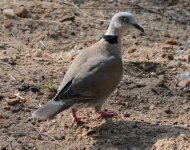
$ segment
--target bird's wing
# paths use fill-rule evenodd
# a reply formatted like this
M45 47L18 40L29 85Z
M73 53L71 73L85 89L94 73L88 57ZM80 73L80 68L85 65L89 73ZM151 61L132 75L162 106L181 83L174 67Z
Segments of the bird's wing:
M105 95L110 94L117 85L121 78L122 71L121 61L118 57L112 56L104 56L101 55L87 59L87 61L80 66L80 72L76 73L74 77L59 91L53 101L76 102L73 100L82 101L90 100L94 99L105 96Z

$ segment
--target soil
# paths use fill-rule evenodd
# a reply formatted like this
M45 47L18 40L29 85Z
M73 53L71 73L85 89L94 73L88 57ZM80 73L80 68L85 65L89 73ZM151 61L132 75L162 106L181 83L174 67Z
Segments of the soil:
M126 1L116 0L115 1L91 0L87 1L83 0L64 1L54 0L41 1L13 0L5 0L0 2L0 7L1 11L0 16L0 74L0 146L1 150L20 150L24 149L41 150L89 150L183 150L190 150L190 94L189 79L185 80L179 84L178 75L190 71L190 20L189 0L168 0L164 1L156 0L154 1L136 0L132 2L138 5L131 4ZM128 33L123 39L123 50L124 74L121 82L116 90L104 104L103 109L111 109L118 113L114 118L105 120L97 120L95 115L91 109L80 110L79 114L82 116L87 116L88 122L81 126L75 126L70 129L71 121L70 110L66 110L54 118L46 121L36 121L31 118L31 113L52 98L67 69L77 54L85 47L87 47L99 40L104 33L109 24L110 19L117 11L128 11L132 12L136 15L136 19L145 29L145 34L142 34L138 31L134 30Z

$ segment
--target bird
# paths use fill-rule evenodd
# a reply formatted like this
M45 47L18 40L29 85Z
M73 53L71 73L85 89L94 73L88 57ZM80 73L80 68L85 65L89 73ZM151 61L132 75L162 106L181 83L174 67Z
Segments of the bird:
M76 124L80 125L85 123L81 117L77 116L77 111L82 108L87 108L89 107L94 108L95 112L99 114L98 118L101 119L114 116L117 114L113 111L109 110L102 110L102 106L109 97L112 92L116 89L118 84L119 84L123 74L123 63L121 53L121 40L124 35L134 27L142 32L145 32L142 26L137 23L135 17L132 13L126 12L117 12L112 18L109 25L107 30L100 40L94 44L89 47L83 49L76 57L68 69L62 81L54 98L38 109L32 113L32 117L39 120L47 120L47 119L55 116L61 112L67 109L71 109L73 119L72 126L76 123Z

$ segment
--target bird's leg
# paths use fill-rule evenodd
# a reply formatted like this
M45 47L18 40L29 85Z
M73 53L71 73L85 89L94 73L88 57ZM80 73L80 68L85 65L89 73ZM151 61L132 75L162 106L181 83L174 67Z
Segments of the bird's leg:
M85 122L81 120L83 118L77 117L76 112L78 111L75 109L70 110L72 111L73 122L72 123L71 128L76 122L76 124L81 125L85 123Z
M113 111L109 110L101 111L101 107L99 106L97 107L95 107L95 111L100 115L96 118L99 120L104 119L102 118L107 118L112 117L116 115L117 115L117 113Z

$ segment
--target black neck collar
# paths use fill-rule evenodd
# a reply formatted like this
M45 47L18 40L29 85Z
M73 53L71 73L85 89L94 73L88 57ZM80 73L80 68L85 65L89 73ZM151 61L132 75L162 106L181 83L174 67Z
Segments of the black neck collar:
M118 43L118 36L114 35L116 36L112 35L103 35L103 39L109 43L109 44L113 44Z

